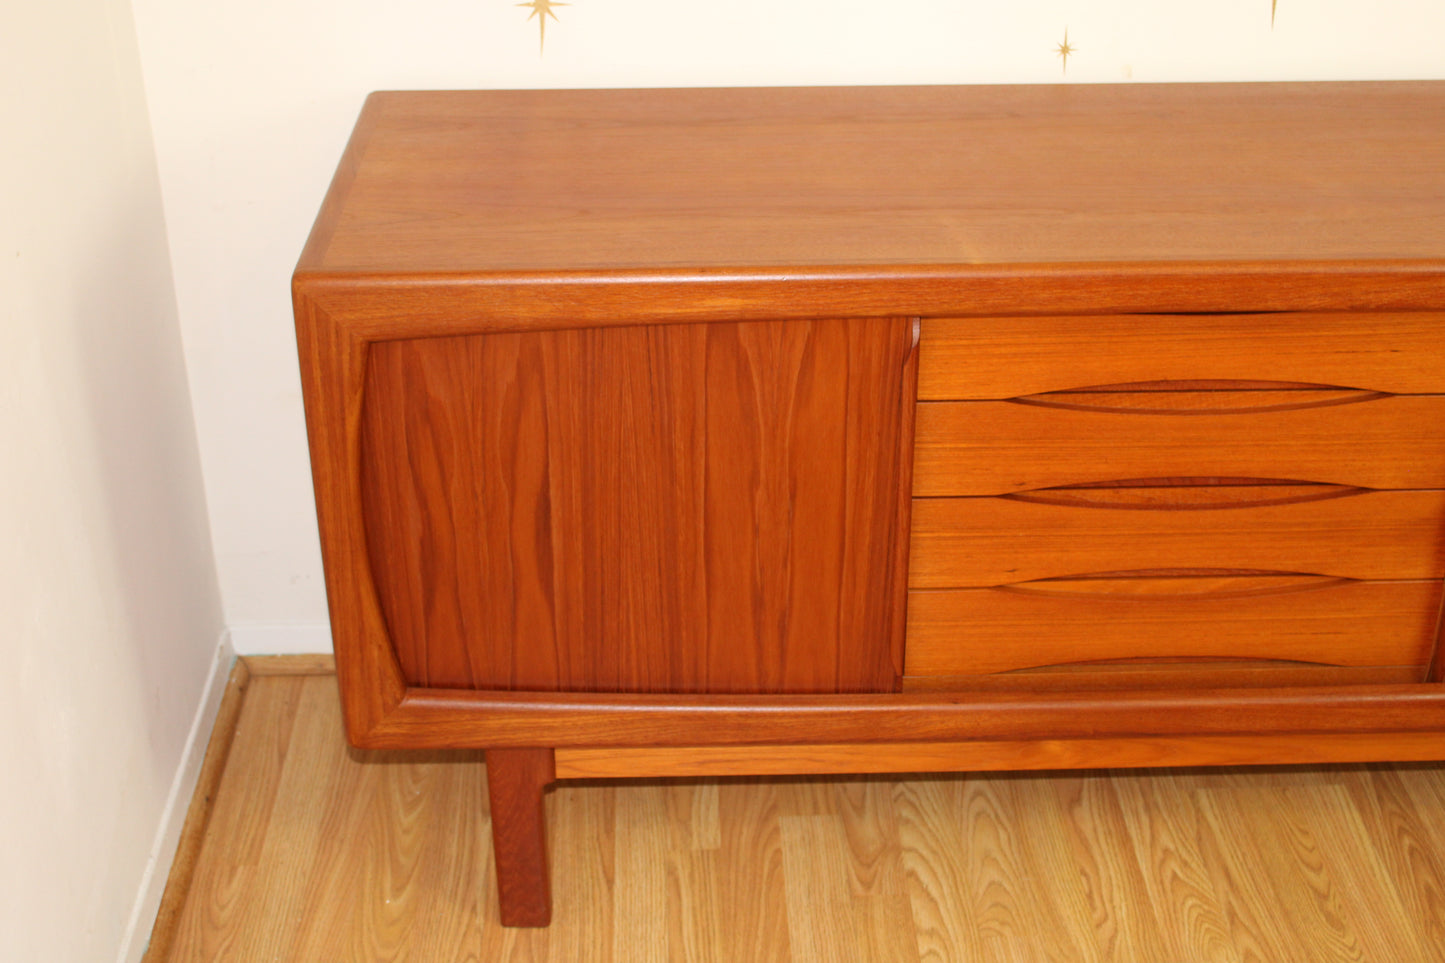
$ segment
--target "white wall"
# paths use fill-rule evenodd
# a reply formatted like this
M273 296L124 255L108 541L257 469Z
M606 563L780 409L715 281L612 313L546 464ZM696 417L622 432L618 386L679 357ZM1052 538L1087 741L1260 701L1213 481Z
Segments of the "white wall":
M155 130L185 344L227 621L242 652L320 650L329 645L288 298L289 274L365 92L379 88L1162 81L1277 79L1445 78L1445 4L1437 0L1278 0L1273 28L1271 0L1036 0L1026 3L986 3L981 0L714 0L574 0L549 21L545 53L539 53L537 22L511 0L256 0L235 4L135 0L146 83ZM1056 50L1066 31L1074 51L1065 74Z
M156 837L170 798L178 796L182 814L189 791L177 777L221 638L222 624L152 145L129 6L125 0L51 0L6 4L0 18L0 516L0 653L5 675L0 707L0 852L0 960L84 963L116 959L131 921L139 921L142 948L159 887L144 884L154 856L163 880L175 832Z

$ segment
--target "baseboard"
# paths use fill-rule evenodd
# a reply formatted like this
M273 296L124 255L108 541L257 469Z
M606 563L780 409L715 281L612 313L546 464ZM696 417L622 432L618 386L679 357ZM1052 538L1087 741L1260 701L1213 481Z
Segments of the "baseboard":
M167 883L170 866L178 845L194 790L201 772L211 731L225 693L235 655L229 633L223 632L217 647L203 691L187 737L182 757L168 795L135 903L118 956L119 963L139 963L146 951L153 924Z
M267 676L335 675L336 670L334 654L326 653L255 656L241 656L241 660L245 665L250 677Z
M261 623L234 625L229 628L232 647L238 656L284 655L302 655L333 652L329 622L299 622L294 623Z

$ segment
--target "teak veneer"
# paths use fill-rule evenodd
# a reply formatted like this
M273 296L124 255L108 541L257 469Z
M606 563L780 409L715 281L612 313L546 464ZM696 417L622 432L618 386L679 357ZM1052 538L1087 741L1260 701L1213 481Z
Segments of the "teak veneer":
M293 295L329 600L348 737L362 748L486 748L504 922L545 926L550 914L541 793L557 777L1445 759L1445 657L1439 648L1445 539L1445 83L1347 84L382 93L369 98L294 276Z

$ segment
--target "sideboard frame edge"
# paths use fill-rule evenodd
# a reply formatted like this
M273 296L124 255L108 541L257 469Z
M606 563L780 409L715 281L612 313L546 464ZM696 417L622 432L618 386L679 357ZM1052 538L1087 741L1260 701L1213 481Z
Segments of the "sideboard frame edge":
M292 286L359 337L368 341L567 328L720 321L1046 314L1092 314L1438 310L1445 306L1445 261L1369 261L1274 263L1234 262L975 265L902 265L886 267L801 267L761 271L685 269L663 272L600 272L395 275L297 271Z
M578 315L565 312L574 299L547 300L548 279L369 278L296 273L292 284L307 422L322 429L308 432L327 585L348 737L359 748L454 748L654 745L663 746L1061 738L1164 735L1445 731L1445 690L1439 684L1132 693L1150 707L1151 725L1138 722L1139 707L1114 693L1020 694L983 699L901 693L862 696L688 697L583 696L563 693L465 692L408 688L391 647L368 561L361 503L359 435L368 347L373 341L563 327L790 318L786 304L806 305L808 318L1000 313L987 292L1002 289L1016 306L1020 283L1053 293L1036 313L1161 310L1165 301L1177 310L1222 310L1225 302L1240 310L1429 310L1445 303L1445 264L1374 262L1363 264L1259 266L1217 264L1200 276L1198 266L1090 266L1088 270L1042 267L1035 271L941 269L858 277L723 278L714 298L697 298L697 279L576 279L578 294L601 293L601 307ZM678 285L699 308L688 310L672 298L653 299L657 285ZM1260 294L1281 283L1294 294L1287 304ZM1201 295L1180 301L1180 283ZM1308 283L1313 295L1301 301L1299 285ZM529 310L516 311L519 289ZM836 293L861 286L864 296Z
M1131 737L1438 732L1445 738L1445 685L1419 684L1193 690L1139 690L1127 692L895 693L824 695L661 695L408 689L401 701L365 732L353 733L353 743L368 749L634 747L1078 739Z

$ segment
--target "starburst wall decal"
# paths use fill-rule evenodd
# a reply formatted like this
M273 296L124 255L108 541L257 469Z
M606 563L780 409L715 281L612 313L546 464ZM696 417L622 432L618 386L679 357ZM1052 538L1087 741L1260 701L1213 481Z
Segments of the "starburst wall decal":
M544 52L545 42L545 26L549 15L555 22L557 18L553 8L570 5L569 3L561 2L554 0L531 0L514 5L530 9L528 21L535 17L538 21L540 34L539 45L539 53Z
M1077 49L1070 44L1068 37L1068 30L1066 26L1063 42L1059 44L1056 48L1057 55L1061 58L1063 72L1066 73L1068 59Z

